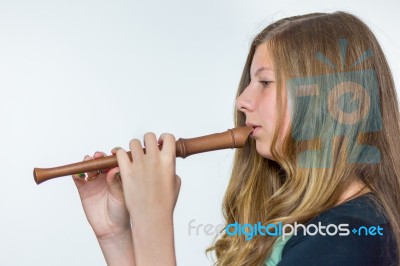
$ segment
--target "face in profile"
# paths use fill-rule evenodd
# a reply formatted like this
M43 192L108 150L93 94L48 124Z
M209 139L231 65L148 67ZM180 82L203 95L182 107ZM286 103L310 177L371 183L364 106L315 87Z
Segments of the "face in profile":
M272 138L277 127L277 89L274 68L266 43L257 47L251 64L250 73L251 80L249 84L242 93L236 100L236 108L245 114L246 118L246 125L255 128L250 137L255 139L257 152L263 157L274 160L271 151ZM283 126L278 136L277 143L277 151L280 152L283 140L288 130L290 118L288 108L286 108L284 116ZM282 95L284 101L286 98L286 89L283 88Z

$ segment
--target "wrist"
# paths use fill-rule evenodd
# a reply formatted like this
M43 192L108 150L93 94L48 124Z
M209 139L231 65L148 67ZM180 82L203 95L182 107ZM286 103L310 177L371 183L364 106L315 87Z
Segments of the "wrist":
M132 225L132 231L135 254L136 265L176 265L174 241L174 234L173 221L172 217L155 217L149 221L144 220L138 221Z
M134 250L133 245L132 234L131 229L127 229L116 234L112 236L97 238L97 239L106 261L108 266L116 265L120 266L125 265L130 266L135 265L134 260Z
M173 211L162 209L163 210L154 209L150 209L152 210L147 210L136 213L135 214L130 216L130 219L132 223L131 229L133 230L135 227L135 225L139 225L142 227L148 227L164 225L169 225L173 223Z
M131 228L124 228L126 229L118 230L115 232L110 234L98 236L96 234L96 238L100 245L101 244L108 245L112 245L113 243L117 243L121 241L126 241L126 237L130 235L131 235Z

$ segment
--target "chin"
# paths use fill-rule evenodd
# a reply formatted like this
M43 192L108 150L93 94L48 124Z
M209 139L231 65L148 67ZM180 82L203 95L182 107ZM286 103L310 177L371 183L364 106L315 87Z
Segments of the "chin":
M271 159L269 160L274 160L274 158L271 153L269 149L265 149L266 148L265 147L260 148L257 142L256 144L256 149L258 153L258 154L264 158ZM265 148L263 149L261 148Z

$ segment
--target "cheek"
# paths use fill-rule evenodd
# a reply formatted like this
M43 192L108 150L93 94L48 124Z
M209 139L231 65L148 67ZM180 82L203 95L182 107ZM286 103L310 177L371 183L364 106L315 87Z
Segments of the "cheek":
M266 128L275 128L276 118L276 108L275 99L273 100L266 100L261 103L260 110L260 116L262 120L262 124L263 123L269 127Z
M290 119L290 112L287 110L285 115L283 129L282 128L283 132L283 135L287 135L289 133Z
M283 119L282 131L281 132L282 138L290 133L290 127L292 107L292 103L290 98L288 96L287 98L286 90L284 90L283 97L283 101L286 106L284 111L285 113Z

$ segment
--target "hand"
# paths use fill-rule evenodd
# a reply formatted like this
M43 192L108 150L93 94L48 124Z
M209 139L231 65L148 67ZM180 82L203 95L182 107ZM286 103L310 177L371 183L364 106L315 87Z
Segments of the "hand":
M146 150L145 154L139 140L133 139L130 143L130 147L132 155L132 162L124 150L118 150L116 154L121 173L125 200L132 222L132 230L136 265L176 265L174 245L173 224L173 213L179 193L181 184L181 179L175 174L175 162L176 156L174 135L168 134L162 134L158 140L158 144L162 144L162 149L160 150L154 133L147 133L144 137L144 143Z
M117 237L122 234L126 233L130 234L130 221L129 214L126 208L121 181L117 173L119 173L119 168L117 167L98 175L97 177L89 181L86 181L77 175L72 176L81 199L82 205L88 221L92 228L96 236L99 241ZM100 152L96 152L93 157L85 156L84 161L105 156L107 154ZM98 171L86 173L88 177L96 175ZM116 149L112 149L112 153L116 154Z
M146 150L145 154L143 150L140 141L136 139L131 140L130 145L132 156L132 162L123 149L118 150L116 154L121 173L121 178L123 182L125 200L130 214L133 228L136 222L142 218L154 218L161 214L172 215L179 194L181 182L180 178L176 175L175 171L176 153L174 136L170 134L162 134L158 140L158 144L162 144L162 149L160 150L154 133L147 133L144 137L144 143Z
M119 168L115 167L102 173L92 172L86 173L87 177L96 177L87 181L78 175L74 175L73 177L81 199L82 205L88 221L92 228L97 238L106 261L107 265L130 266L135 266L135 261L131 228L129 214L126 208L121 180L119 174ZM89 160L106 156L106 154L101 152L96 152L93 157L85 156L84 160ZM112 149L112 153L116 154L116 149Z

